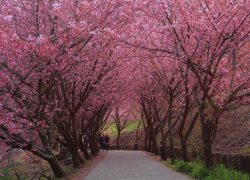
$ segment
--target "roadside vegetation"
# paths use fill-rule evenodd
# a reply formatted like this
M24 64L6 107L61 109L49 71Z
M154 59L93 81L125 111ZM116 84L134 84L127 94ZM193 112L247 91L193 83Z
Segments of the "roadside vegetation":
M163 163L167 166L169 166L180 172L186 173L187 174L193 178L199 180L249 180L250 176L246 173L241 172L236 170L226 168L224 165L217 165L213 167L209 168L205 167L205 165L199 161L195 162L189 162L181 160L175 160L171 163L168 161L163 161Z

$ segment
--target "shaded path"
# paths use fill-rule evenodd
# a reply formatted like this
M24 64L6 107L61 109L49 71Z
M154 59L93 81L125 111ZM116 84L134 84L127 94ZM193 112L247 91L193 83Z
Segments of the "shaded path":
M107 155L102 162L96 166L96 168L87 176L87 180L191 180L188 177L169 168L165 167L160 163L150 158L146 153L139 151L109 151Z

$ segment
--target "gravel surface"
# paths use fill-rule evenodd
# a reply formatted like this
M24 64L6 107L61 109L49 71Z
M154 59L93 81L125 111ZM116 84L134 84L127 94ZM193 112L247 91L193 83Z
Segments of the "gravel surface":
M87 177L86 180L190 180L190 178L169 168L166 167L161 163L154 160L148 156L145 152L137 151L109 151L105 157L93 170Z

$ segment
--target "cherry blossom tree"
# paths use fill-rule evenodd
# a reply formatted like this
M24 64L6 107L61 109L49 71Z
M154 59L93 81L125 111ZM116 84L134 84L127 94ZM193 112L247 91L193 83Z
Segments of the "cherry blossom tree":
M198 85L195 89L196 105L199 110L199 118L202 125L202 138L204 145L204 151L206 166L212 165L212 145L216 136L217 127L221 115L233 106L239 106L246 103L247 96L249 96L249 70L245 69L249 66L246 49L249 45L249 15L248 1L222 1L218 3L217 1L200 1L196 0L190 1L176 1L170 2L164 1L158 2L149 0L141 4L138 3L135 7L137 18L132 26L136 29L142 29L141 31L137 31L131 36L127 36L124 40L126 43L136 48L140 48L153 56L167 56L174 60L181 62L189 67L192 73L189 80L193 82L197 81Z
M82 118L78 113L91 113L96 111L107 104L107 100L111 100L112 96L104 96L106 92L112 94L113 91L109 84L115 84L110 73L116 65L114 57L119 58L115 51L116 45L115 41L112 37L112 28L118 26L123 16L117 16L122 3L118 1L111 2L59 1L38 1L40 0L18 2L18 1L8 1L2 1L1 12L1 30L0 39L2 43L0 48L1 54L1 108L3 121L1 121L1 138L8 147L15 148L19 148L30 151L49 162L56 176L60 177L64 176L64 172L59 166L51 150L50 140L52 131L56 128L67 140L69 149L72 154L73 162L75 167L79 167L80 159L78 152L79 144L79 133L81 130L77 125L81 124ZM91 95L94 102L99 101L99 105L95 106L92 102L92 109L87 109L85 105L90 104L87 98ZM92 139L95 138L96 132L100 127L99 125L89 132L94 133ZM104 117L106 110L98 115L98 123ZM88 119L94 123L94 119ZM102 90L102 86L107 88ZM117 21L113 20L117 17Z

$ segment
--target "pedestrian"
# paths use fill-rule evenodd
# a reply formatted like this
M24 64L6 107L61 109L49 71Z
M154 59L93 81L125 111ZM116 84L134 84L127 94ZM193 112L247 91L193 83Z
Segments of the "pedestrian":
M109 150L109 144L110 138L108 134L106 134L105 137L105 144L106 150Z
M102 145L102 149L105 150L106 148L106 142L105 135L102 135L101 137Z

